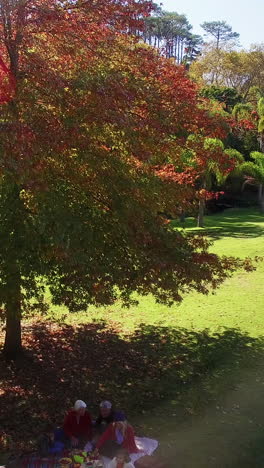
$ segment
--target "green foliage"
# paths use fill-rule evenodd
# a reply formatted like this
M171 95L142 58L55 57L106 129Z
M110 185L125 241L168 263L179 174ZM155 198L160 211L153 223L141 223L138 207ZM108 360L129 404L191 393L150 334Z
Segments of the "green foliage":
M255 86L251 86L249 90L246 98L247 102L249 102L258 103L258 102L263 96L263 88L262 90L259 86L253 85Z
M230 182L230 178L235 177L240 177L241 175L241 164L243 164L245 160L244 161L244 157L240 152L233 148L227 148L226 150L225 148L225 153L231 158L236 161L236 163L234 169L226 175L222 176L221 180L222 184L223 184L228 178Z
M264 153L257 151L255 151L250 154L250 156L253 160L254 159L257 164L264 167Z
M199 59L192 64L190 71L192 77L203 86L213 84L217 86L235 88L238 93L242 95L245 102L249 102L255 105L257 102L256 93L250 94L250 89L258 88L262 96L264 90L263 83L264 59L264 50L262 45L252 47L250 51L227 50L214 48L210 47L203 53Z
M224 148L223 142L220 139L216 138L205 138L204 147L207 150L213 151L218 149L223 150Z
M242 154L237 150L233 148L229 148L225 149L225 151L226 155L227 154L231 157L237 161L237 165L238 165L243 162L244 162L244 158Z
M258 179L262 185L264 182L264 153L255 151L250 154L251 160L252 158L255 162L255 164L258 176Z
M220 102L224 103L229 111L238 103L242 101L242 97L235 88L224 87L220 87L213 85L212 86L208 86L201 89L199 92L200 95L209 99L213 99Z
M258 111L258 113L260 117L264 119L264 97L261 97L258 102L258 107L257 105Z
M189 68L191 63L192 63L200 56L201 52L201 48L203 41L201 36L193 34L191 34L186 38L185 43L185 55L183 56L182 63L185 65L188 70Z
M8 176L2 176L0 187L0 217L1 231L0 254L1 280L0 278L0 297L3 304L7 302L10 292L10 267L13 275L12 266L14 263L19 266L21 278L21 283L24 293L24 308L28 305L33 296L41 302L43 295L43 285L39 278L45 271L45 264L41 258L47 247L45 228L38 216L33 215L32 211L34 203L31 197L30 191L20 190L17 185L13 183Z
M179 63L190 64L199 55L202 43L203 42L201 36L192 34L192 28L186 16L175 12L167 12L160 8L155 11L154 16L150 16L145 19L144 41L160 49L161 53L166 55L166 57L173 58Z
M205 31L208 36L213 36L213 37L216 41L216 47L219 48L221 43L223 43L227 42L231 40L236 40L241 36L237 33L232 31L232 27L228 25L225 21L212 21L210 22L205 22L201 24L201 26Z
M234 107L232 113L232 114L237 120L250 118L252 110L253 110L251 105L249 104L241 103L237 103Z
M259 133L263 133L264 131L264 116L262 117L261 117L258 123L258 131Z
M247 176L251 177L250 178L248 183L258 184L259 183L264 183L264 173L262 169L256 164L252 162L248 161L241 165L241 172Z
M236 134L233 132L228 134L227 138L225 140L225 146L233 148L240 152L242 154L243 154L246 160L250 158L250 154L251 152L259 149L259 143L257 137L257 132L253 130L248 130L240 134Z
M247 184L254 185L258 186L258 200L261 211L263 212L264 208L264 195L263 191L264 177L264 154L256 151L251 153L251 157L255 162L248 161L241 164L241 172L245 175L245 179L244 186Z
M180 168L181 170L185 167L187 166L195 168L197 168L197 163L195 159L195 154L194 150L188 149L186 149L182 151L181 156L181 160L182 164Z
M209 190L212 188L214 177L219 185L220 183L221 185L223 178L223 173L220 168L218 163L217 160L213 159L208 159L207 169L205 173L205 182L206 180L205 188ZM222 141L216 138L206 138L204 142L204 149L210 153L218 152L219 150L220 153L224 151L224 145Z

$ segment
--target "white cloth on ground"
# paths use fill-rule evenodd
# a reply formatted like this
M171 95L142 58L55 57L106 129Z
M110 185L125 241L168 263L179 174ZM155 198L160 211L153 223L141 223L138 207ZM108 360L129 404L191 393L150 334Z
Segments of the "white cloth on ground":
M158 445L158 441L156 440L144 437L139 437L135 436L135 442L137 447L140 451L141 452L133 453L129 454L131 461L132 466L134 467L134 464L137 460L146 455L152 455L155 450L157 449ZM103 456L101 458L104 464L104 468L112 468L112 465L110 464L112 460L107 457Z

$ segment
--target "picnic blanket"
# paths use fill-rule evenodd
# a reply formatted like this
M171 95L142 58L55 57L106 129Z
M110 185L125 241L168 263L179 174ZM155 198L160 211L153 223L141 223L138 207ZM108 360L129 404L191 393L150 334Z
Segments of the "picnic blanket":
M61 456L57 456L46 458L41 457L38 455L32 455L24 457L23 457L21 461L21 468L60 468L61 464L60 466L59 460L63 457Z
M19 467L18 466L15 468L60 468L59 460L64 456L68 456L68 452L65 452L63 455L46 458L41 457L37 454L33 454L26 456L21 459L21 463ZM134 464L137 460L146 455L152 455L158 446L158 441L156 440L144 437L137 437L136 435L135 439L136 445L140 451L140 452L130 454L131 462ZM111 459L101 456L105 468L107 468L111 461ZM87 445L84 447L84 451L91 447Z

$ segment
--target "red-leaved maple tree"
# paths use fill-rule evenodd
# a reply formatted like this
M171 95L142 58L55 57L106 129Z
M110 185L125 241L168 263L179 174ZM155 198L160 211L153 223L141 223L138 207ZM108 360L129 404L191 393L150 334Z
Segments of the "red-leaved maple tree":
M217 287L241 262L231 258L221 258L207 251L208 244L206 240L186 236L172 229L160 213L178 214L192 205L195 193L195 182L206 166L206 160L201 151L195 165L182 165L181 160L188 136L195 133L199 138L218 137L225 131L221 121L210 115L198 104L195 85L187 78L184 70L158 55L156 51L142 43L133 33L141 29L143 19L153 8L151 2L143 0L78 0L74 1L38 0L0 0L1 82L2 87L0 165L1 180L0 213L1 236L0 251L0 293L6 316L5 355L13 357L21 352L21 313L31 307L38 307L48 286L54 304L66 304L70 310L81 310L92 304L111 304L119 297L125 304L129 304L131 293L152 294L160 301L167 303L181 300L181 294L195 289L205 294L211 287ZM226 160L223 155L223 164L226 171Z

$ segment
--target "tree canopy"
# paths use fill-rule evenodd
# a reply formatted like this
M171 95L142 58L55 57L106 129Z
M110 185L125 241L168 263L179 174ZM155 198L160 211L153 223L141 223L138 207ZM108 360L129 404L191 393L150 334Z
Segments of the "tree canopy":
M169 303L181 300L182 294L194 289L204 293L220 284L242 262L229 258L220 258L208 251L208 241L190 237L172 229L161 213L176 215L193 204L196 192L195 181L206 169L209 147L206 154L202 151L204 138L221 136L225 133L223 120L208 113L200 104L195 84L190 81L182 68L159 56L154 49L145 46L129 31L143 27L142 19L153 8L149 1L56 1L24 0L10 1L0 0L0 16L1 56L6 68L3 80L9 82L11 91L2 102L0 161L1 178L0 197L1 240L0 249L0 292L7 316L5 351L9 357L21 351L21 334L20 321L23 310L40 306L46 287L51 293L53 303L66 305L72 310L84 309L90 304L111 304L118 296L124 304L130 303L132 293L153 294L158 301ZM196 145L196 164L182 166L181 158L190 133L198 136L200 151ZM232 167L230 156L217 152L218 163L227 173Z
M201 36L192 33L192 27L185 15L174 12L166 12L160 8L155 11L154 15L150 16L145 19L145 25L143 35L144 41L153 46L159 49L160 53L169 58L174 58L177 63L183 63L187 64L192 62L200 53L202 42L203 42Z
M205 22L201 24L201 26L205 31L207 36L213 36L213 37L215 41L217 51L218 50L222 44L223 44L231 40L236 40L241 36L237 33L232 31L232 27L229 25L224 21L212 21L210 22Z
M230 51L210 49L205 51L198 61L194 62L191 67L191 77L203 84L204 83L211 85L234 88L241 94L243 98L247 98L248 93L253 86L258 87L261 91L263 88L264 59L264 52L261 47L255 47L248 51L242 51L230 50Z

